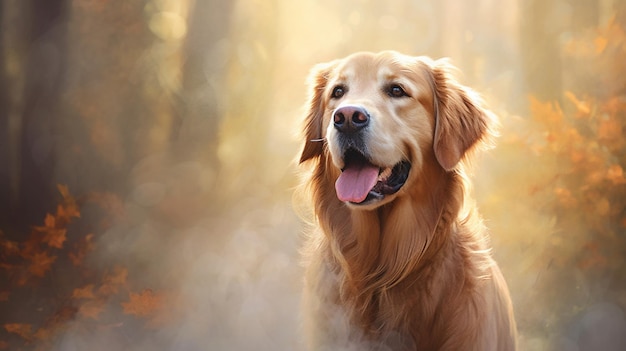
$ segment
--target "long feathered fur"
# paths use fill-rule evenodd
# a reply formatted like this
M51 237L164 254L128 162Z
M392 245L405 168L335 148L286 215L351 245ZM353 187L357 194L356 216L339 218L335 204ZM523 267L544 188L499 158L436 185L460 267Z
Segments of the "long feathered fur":
M409 69L424 77L425 89L430 89L434 126L431 132L432 144L426 149L416 141L407 141L411 153L420 153L421 164L408 189L393 201L375 209L356 210L339 201L334 190L334 184L341 171L334 166L324 133L326 111L323 95L329 78L339 61L316 67L312 74L312 87L304 130L305 141L299 162L310 165L310 171L304 182L312 200L315 222L303 254L307 267L304 307L310 311L306 327L309 332L309 343L314 350L365 349L383 345L401 350L515 350L515 325L506 285L491 255L485 228L468 194L470 186L463 167L472 150L490 143L494 135L493 126L495 121L492 114L483 108L474 93L456 82L445 62L419 58Z

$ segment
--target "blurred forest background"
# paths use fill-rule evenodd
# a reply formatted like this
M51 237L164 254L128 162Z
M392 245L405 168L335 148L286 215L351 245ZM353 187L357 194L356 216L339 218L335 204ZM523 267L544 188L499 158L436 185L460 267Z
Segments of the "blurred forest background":
M283 0L2 0L0 12L0 350L299 350L298 314L302 269L297 258L303 227L291 195L297 183L298 128L306 96L305 78L312 64L341 57L355 51L393 49L409 54L448 57L461 69L461 81L481 92L503 123L497 147L478 161L474 193L492 234L495 255L511 288L523 350L626 350L626 140L626 3L620 0L504 0L287 1Z

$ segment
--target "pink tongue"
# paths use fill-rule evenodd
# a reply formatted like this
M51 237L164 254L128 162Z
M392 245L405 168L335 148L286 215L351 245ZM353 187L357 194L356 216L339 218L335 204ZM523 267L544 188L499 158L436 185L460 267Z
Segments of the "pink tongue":
M356 203L359 203L365 200L369 192L377 182L379 172L379 168L367 163L348 164L337 180L335 186L338 198L342 201L348 201Z

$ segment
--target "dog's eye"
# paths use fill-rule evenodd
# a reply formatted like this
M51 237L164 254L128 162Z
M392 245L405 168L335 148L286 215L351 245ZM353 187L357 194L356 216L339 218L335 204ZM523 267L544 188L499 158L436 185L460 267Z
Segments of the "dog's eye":
M345 93L345 87L341 86L336 86L333 90L331 96L333 98L337 99L343 97Z
M393 84L389 86L387 90L387 94L391 97L395 98L399 98L403 97L408 96L408 95L401 86L400 86L396 84Z

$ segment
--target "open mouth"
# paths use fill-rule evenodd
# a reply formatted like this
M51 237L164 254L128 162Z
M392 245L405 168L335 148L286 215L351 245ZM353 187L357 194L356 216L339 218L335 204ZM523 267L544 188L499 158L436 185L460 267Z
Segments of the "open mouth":
M373 164L363 154L358 151L350 148L344 155L344 167L341 174L335 184L337 195L340 200L356 204L364 204L383 199L387 195L393 194L400 190L407 180L411 165L408 161L402 161L396 164L392 167L380 167Z

